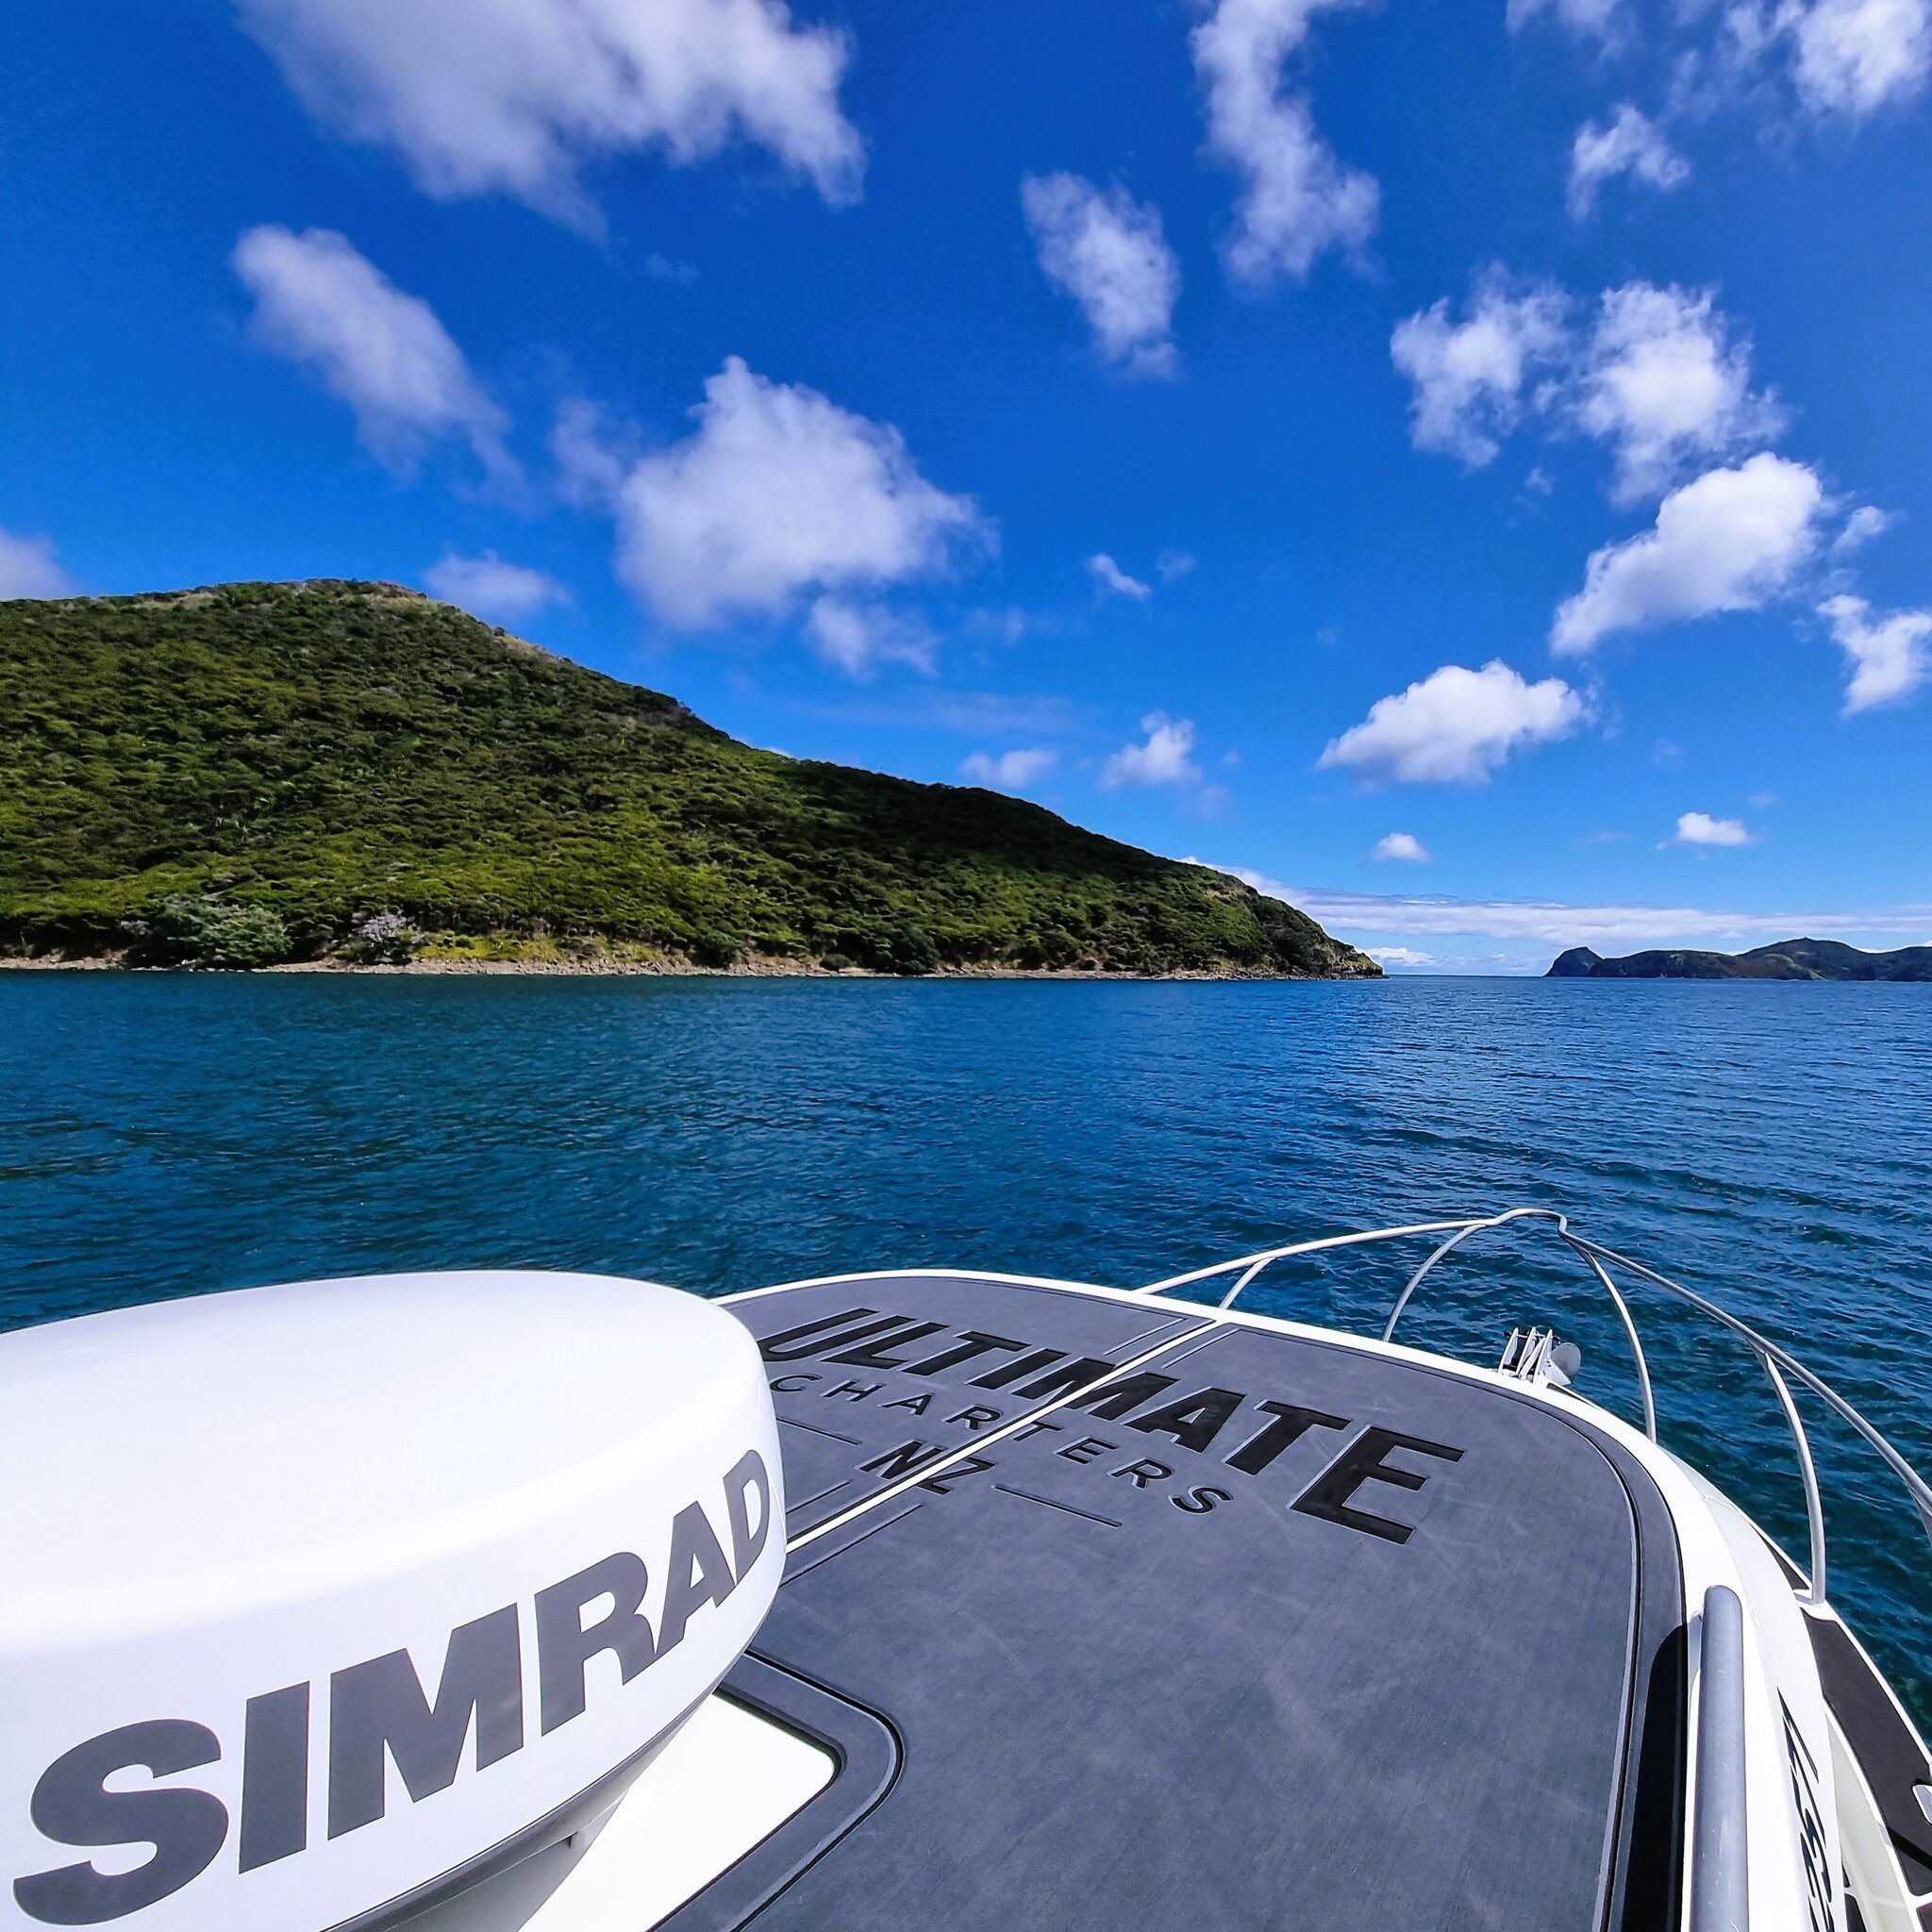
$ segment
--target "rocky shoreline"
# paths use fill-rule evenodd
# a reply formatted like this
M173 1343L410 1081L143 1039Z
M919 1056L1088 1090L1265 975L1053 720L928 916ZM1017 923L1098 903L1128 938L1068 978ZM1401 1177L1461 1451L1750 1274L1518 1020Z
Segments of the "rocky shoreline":
M0 972L102 972L141 975L203 975L213 973L258 977L287 975L366 975L394 977L487 976L787 978L905 981L928 980L1049 981L1088 984L1124 983L1367 980L1368 974L1302 974L1240 971L1180 971L1155 974L1075 969L1027 969L943 965L923 974L890 974L858 967L834 969L801 961L740 961L722 968L672 960L416 959L406 964L378 964L327 959L282 962L258 968L131 965L114 957L57 958L0 957Z

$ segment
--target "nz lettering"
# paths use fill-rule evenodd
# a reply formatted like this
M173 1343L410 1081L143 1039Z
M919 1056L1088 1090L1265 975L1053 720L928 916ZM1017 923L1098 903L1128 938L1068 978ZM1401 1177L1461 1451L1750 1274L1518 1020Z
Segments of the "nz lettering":
M935 1347L948 1324L858 1307L824 1317L760 1341L768 1363L815 1362L813 1370L781 1368L771 1383L777 1396L811 1393L830 1402L870 1403L901 1384L863 1378L882 1372L917 1381L943 1376L974 1390L1010 1391L1013 1400L1042 1403L1066 1398L1051 1417L1031 1421L1003 1440L1020 1443L1049 1432L1069 1437L1053 1453L1081 1465L1106 1463L1123 1445L1070 1425L1080 1420L1120 1422L1127 1432L1170 1440L1175 1448L1248 1476L1258 1476L1291 1448L1316 1430L1344 1437L1357 1426L1351 1419L1289 1401L1253 1399L1243 1391L1209 1386L1174 1396L1180 1377L1151 1370L1117 1378L1117 1364L970 1329ZM1408 1541L1415 1526L1365 1506L1370 1484L1411 1492L1424 1489L1427 1475L1387 1459L1395 1452L1453 1463L1462 1458L1462 1449L1373 1424L1341 1444L1326 1467L1288 1506L1295 1512L1399 1544ZM877 1404L879 1409L922 1417L940 1404L937 1420L977 1433L1006 1420L999 1407L915 1390ZM861 1472L896 1481L951 1451L915 1438L860 1463ZM1141 1454L1106 1473L1138 1491L1164 1484L1176 1475L1175 1464ZM1193 1483L1168 1496L1174 1507L1204 1515L1233 1497L1225 1488ZM949 1465L926 1486L940 1491L994 1465L985 1457ZM823 1373L833 1366L849 1372L838 1377Z

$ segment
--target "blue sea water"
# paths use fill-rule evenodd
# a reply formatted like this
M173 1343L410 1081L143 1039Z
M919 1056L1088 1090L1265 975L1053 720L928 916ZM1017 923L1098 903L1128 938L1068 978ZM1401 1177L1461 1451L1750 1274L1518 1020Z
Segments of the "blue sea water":
M1925 1471L1932 1456L1932 987L1415 979L1365 984L975 982L175 975L0 974L0 1327L162 1297L332 1274L484 1265L614 1271L715 1293L847 1269L941 1263L1133 1285L1265 1245L1344 1229L1542 1204L1763 1326L1858 1404ZM1802 1497L1774 1399L1751 1357L1661 1299L1637 1293L1666 1440L1709 1470L1803 1557ZM1581 1391L1634 1416L1635 1386L1620 1334L1579 1270L1544 1233L1499 1235L1439 1270L1404 1325L1405 1338L1493 1361L1512 1323L1549 1320L1586 1349ZM1832 1592L1924 1713L1932 1710L1932 1557L1901 1491L1840 1426L1817 1428L1832 1537ZM1255 1305L1349 1325L1376 1324L1419 1252L1367 1251L1264 1276Z

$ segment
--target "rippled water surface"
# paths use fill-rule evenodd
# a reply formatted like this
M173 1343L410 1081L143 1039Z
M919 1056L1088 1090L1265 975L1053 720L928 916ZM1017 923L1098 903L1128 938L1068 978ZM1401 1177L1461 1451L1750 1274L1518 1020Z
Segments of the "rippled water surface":
M151 1298L330 1274L482 1265L587 1269L655 1277L710 1293L840 1270L941 1262L1129 1285L1274 1242L1361 1226L1541 1203L1757 1323L1842 1389L1924 1470L1932 1460L1932 986L1458 980L1312 985L206 976L0 974L0 1325L17 1325ZM1710 1470L1796 1551L1804 1543L1802 1503L1774 1400L1752 1360L1667 1306L1639 1296L1667 1440ZM1838 1597L1922 1708L1932 1706L1932 1560L1901 1493L1830 1425L1820 1431ZM1513 1320L1551 1319L1586 1348L1582 1391L1634 1414L1634 1381L1616 1330L1546 1235L1517 1234L1446 1263L1417 1303L1410 1339L1492 1360ZM1406 1250L1266 1276L1257 1305L1349 1324L1377 1321L1401 1282Z

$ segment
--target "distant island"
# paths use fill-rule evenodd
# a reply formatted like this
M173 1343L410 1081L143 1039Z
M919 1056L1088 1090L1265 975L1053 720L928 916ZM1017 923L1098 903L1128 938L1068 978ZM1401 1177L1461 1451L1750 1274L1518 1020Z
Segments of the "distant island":
M380 582L242 583L146 596L0 602L0 954L14 960L210 966L467 964L583 970L935 973L1050 972L1129 975L1376 977L1380 967L1299 911L1212 869L1162 858L1076 827L1037 805L977 788L925 784L752 748L708 725L675 700L574 664L408 589Z
M1655 950L1607 959L1586 946L1568 949L1556 959L1544 976L1598 978L1748 979L1856 981L1932 981L1932 946L1917 946L1881 953L1867 952L1835 941L1795 938L1734 955L1690 950Z

